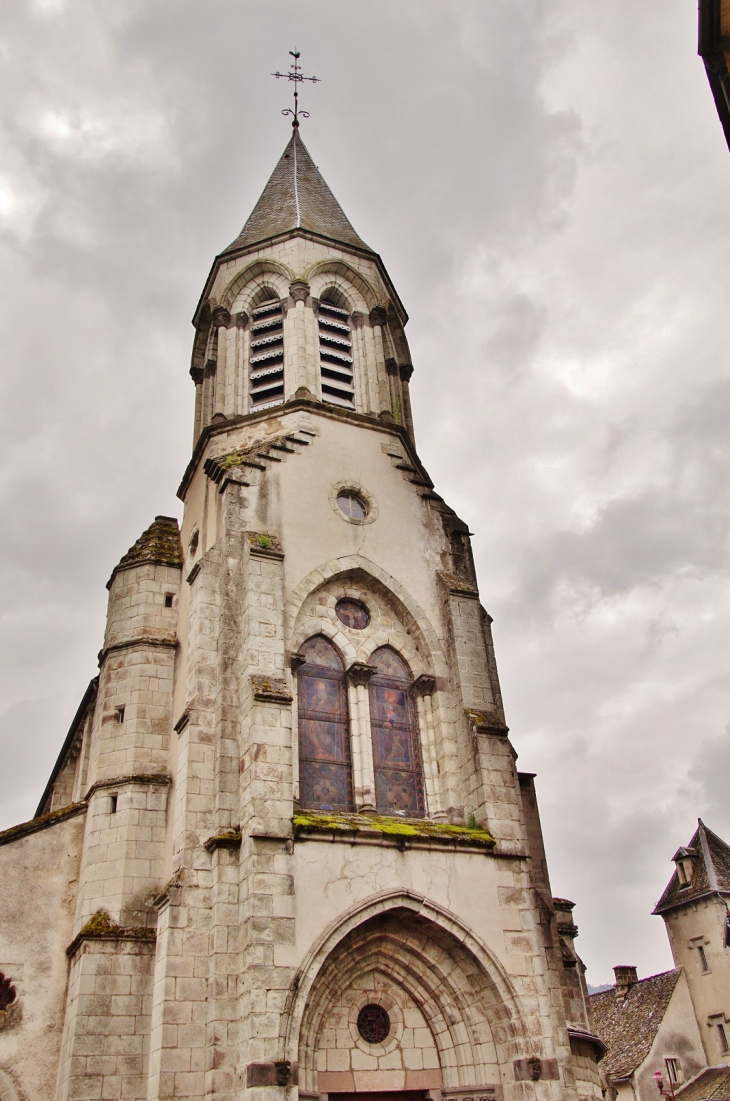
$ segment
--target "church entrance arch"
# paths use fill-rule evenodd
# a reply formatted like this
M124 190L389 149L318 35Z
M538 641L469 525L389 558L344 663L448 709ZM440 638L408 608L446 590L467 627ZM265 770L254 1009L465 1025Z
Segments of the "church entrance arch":
M301 1014L298 1043L299 1085L303 1092L335 1094L410 1093L415 1099L418 1091L500 1083L500 1066L515 1057L522 1028L513 1005L464 940L406 903L377 913L351 928L328 953L311 982Z

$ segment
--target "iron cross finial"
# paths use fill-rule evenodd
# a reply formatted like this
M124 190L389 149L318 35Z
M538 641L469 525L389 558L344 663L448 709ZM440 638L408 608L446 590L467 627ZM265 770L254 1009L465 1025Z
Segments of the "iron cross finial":
M288 51L294 59L289 72L285 73L278 72L271 74L277 78L285 78L294 83L294 109L289 108L281 110L283 115L293 115L292 127L298 128L300 116L305 118L309 118L309 112L298 109L298 84L304 81L309 81L315 84L320 79L315 76L308 77L303 75L298 60L300 56L300 51Z

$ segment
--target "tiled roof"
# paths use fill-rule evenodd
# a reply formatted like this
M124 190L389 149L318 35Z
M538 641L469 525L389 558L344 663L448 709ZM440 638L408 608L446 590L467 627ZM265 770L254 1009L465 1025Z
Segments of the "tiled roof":
M115 568L107 585L108 588L116 574L120 570L148 562L182 568L183 557L177 518L157 516L154 521L122 558Z
M595 1032L607 1045L608 1051L602 1064L610 1078L626 1078L644 1061L648 1054L682 971L676 969L641 980L629 988L623 999L617 996L615 987L589 996Z
M693 861L693 872L691 882L683 887L680 883L676 869L653 912L657 914L716 891L730 891L730 848L725 842L706 827L702 821L698 819L698 827L687 849L696 854Z
M730 1065L720 1065L705 1069L683 1087L676 1091L676 1097L682 1101L730 1101Z
M254 209L236 240L224 250L225 254L299 227L347 245L370 250L356 233L313 161L296 128Z

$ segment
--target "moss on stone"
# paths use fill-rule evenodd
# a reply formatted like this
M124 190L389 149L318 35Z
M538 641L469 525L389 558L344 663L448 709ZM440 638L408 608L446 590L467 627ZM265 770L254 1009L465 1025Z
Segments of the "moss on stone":
M292 820L295 836L313 833L354 834L366 834L379 833L391 837L432 839L438 841L460 841L480 848L492 848L495 842L485 827L477 826L461 826L421 819L405 819L380 815L360 814L330 814L312 811L303 811L295 814Z
M109 914L104 911L96 911L81 929L79 935L82 936L109 936L124 934L124 929L112 921Z

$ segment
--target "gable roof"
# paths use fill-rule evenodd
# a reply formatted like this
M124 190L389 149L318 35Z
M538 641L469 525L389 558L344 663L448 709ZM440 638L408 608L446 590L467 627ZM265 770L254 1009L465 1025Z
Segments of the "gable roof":
M676 1092L676 1097L682 1101L730 1101L730 1065L725 1064L707 1068L702 1071Z
M698 827L688 847L681 847L675 855L675 859L683 855L693 856L693 873L690 883L683 886L680 882L676 869L659 901L653 910L653 914L660 914L673 908L702 897L720 892L730 892L730 847L720 838L705 826L701 819L698 819Z
M344 244L371 251L355 231L312 159L300 136L298 127L293 130L292 136L252 212L238 237L223 251L222 256L292 230L301 228Z
M590 1005L595 1031L608 1047L603 1066L609 1077L617 1079L629 1077L648 1055L664 1016L682 970L674 969L639 981L630 987L624 997L617 996L615 987L589 996Z

